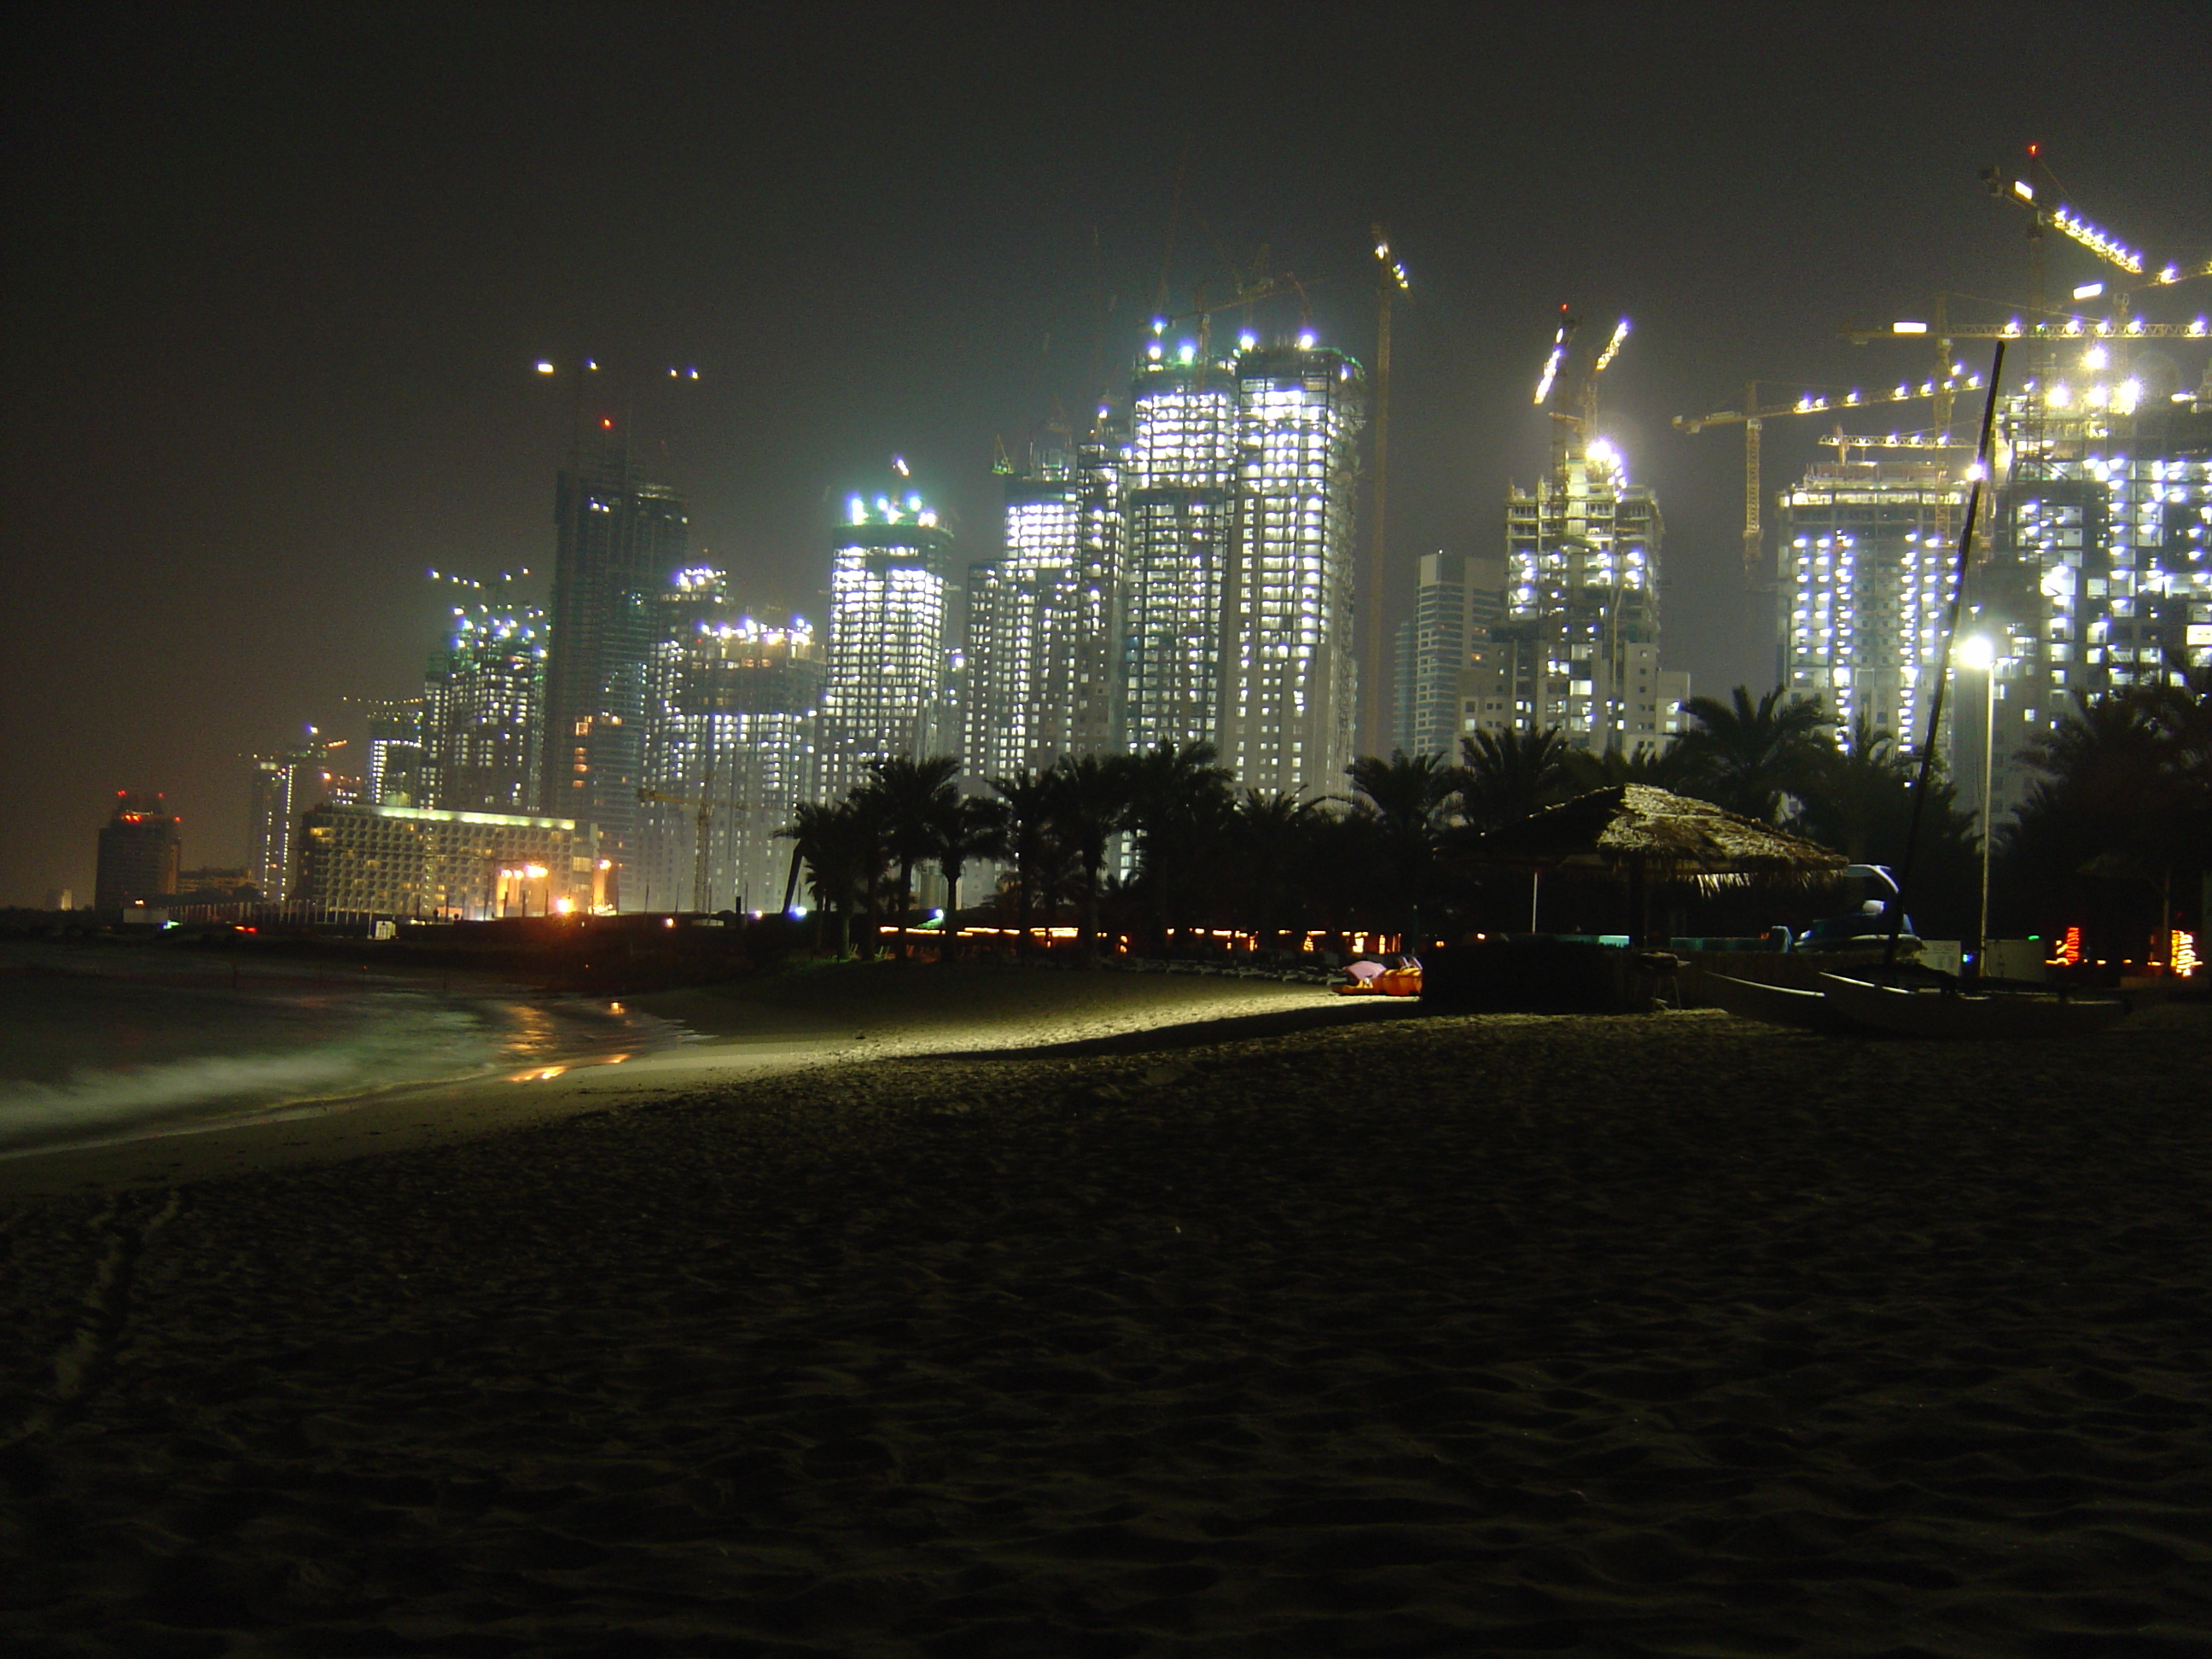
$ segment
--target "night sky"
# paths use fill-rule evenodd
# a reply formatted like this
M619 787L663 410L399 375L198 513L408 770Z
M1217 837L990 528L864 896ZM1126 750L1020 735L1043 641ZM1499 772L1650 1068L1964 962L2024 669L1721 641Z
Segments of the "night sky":
M423 570L547 569L571 393L532 365L591 353L608 367L601 400L690 497L695 536L757 605L818 614L834 504L902 453L980 558L994 544L994 435L1016 451L1060 397L1072 412L1126 371L1167 264L1171 310L1268 257L1309 283L1313 327L1364 359L1374 343L1370 221L1389 221L1416 294L1396 314L1391 491L1395 605L1423 550L1499 551L1503 491L1540 473L1548 436L1529 397L1560 302L1636 331L1607 380L1601 423L1660 495L1666 521L1665 655L1706 691L1771 681L1772 651L1738 581L1741 433L1674 434L1668 416L1735 406L1754 374L1781 392L1922 379L1925 351L1838 343L1840 323L1924 315L1938 288L2017 303L2027 296L2025 216L1985 196L1975 173L2039 139L2077 209L2154 255L2212 252L2212 10L2178 4L1602 9L821 8L57 10L13 48L7 234L5 739L0 750L0 903L91 885L94 834L117 788L162 789L182 816L187 866L243 859L247 754L352 721L344 698L413 694L452 596ZM1819 456L1811 420L1769 426L1769 493ZM2211 281L2152 298L2154 320L2212 312ZM2051 291L2097 276L2086 252L2052 241ZM1263 310L1262 328L1295 329L1293 302ZM2198 349L2173 354L2187 385L2204 370Z

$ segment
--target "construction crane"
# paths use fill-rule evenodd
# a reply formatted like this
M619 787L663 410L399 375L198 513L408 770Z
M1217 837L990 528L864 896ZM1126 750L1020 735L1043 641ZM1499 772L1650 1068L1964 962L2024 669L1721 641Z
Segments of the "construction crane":
M2087 319L2075 314L2057 322L2025 324L2017 316L2002 324L1946 325L1948 339L1996 339L2045 341L2058 343L2162 338L2212 339L2212 322L2201 316L2185 324L2148 324L2139 318ZM1929 325L1916 320L1899 320L1883 329L1865 329L1846 325L1840 336L1856 343L1928 334Z
M1836 448L1839 463L1849 465L1853 450L1893 453L1901 451L1907 455L1939 454L1954 452L1974 453L1976 445L1954 441L1936 428L1881 435L1845 434L1839 425L1834 431L1822 435L1816 441L1820 446Z
M2063 190L2043 158L2039 143L2027 147L2028 178L2008 177L2008 171L1996 167L1983 169L1979 176L1991 196L2014 203L2031 215L2029 234L2033 291L2030 308L2040 312L2044 307L2044 233L2053 228L2125 275L2144 280L2115 286L2114 298L2124 319L2131 294L2212 276L2212 260L2160 262L2154 271L2143 253L2100 228L2060 199ZM2100 295L2105 283L2085 284L2075 293L2076 300Z
M1197 304L1188 311L1155 317L1151 330L1157 340L1177 324L1195 319L1200 324L1195 357L1202 373L1209 360L1211 319L1218 313L1253 306L1260 301L1296 292L1299 299L1303 322L1307 312L1306 290L1309 285L1290 271L1240 285L1233 294L1217 303L1208 303L1202 287L1196 295Z
M708 864L713 811L719 806L739 811L750 804L735 800L718 801L712 798L714 766L711 758L697 798L681 797L642 786L637 788L635 797L639 802L696 809L695 851L692 890L692 911L704 915L709 908Z
M1555 488L1565 491L1573 441L1579 440L1585 448L1595 432L1598 379L1619 355L1631 331L1630 319L1621 317L1604 347L1594 357L1574 391L1572 410L1547 408L1553 423L1553 464ZM1562 369L1567 365L1580 322L1567 305L1560 306L1560 321L1532 401L1539 407L1549 406Z
M1795 402L1761 405L1758 400L1759 381L1747 382L1743 407L1693 417L1676 416L1671 423L1678 429L1692 435L1710 427L1741 423L1745 430L1745 520L1742 546L1746 580L1755 584L1759 579L1762 538L1761 434L1765 420L1941 398L1947 410L1950 398L1961 386L1979 387L1979 376L1960 377L1954 374L1914 386L1905 382L1889 392L1869 395L1855 389L1836 398L1803 393Z
M1386 227L1379 223L1372 226L1377 271L1378 325L1375 386L1374 455L1369 569L1365 605L1364 689L1360 753L1381 754L1384 741L1382 708L1382 619L1386 583L1385 526L1393 302L1399 294L1412 291L1404 267L1394 256Z

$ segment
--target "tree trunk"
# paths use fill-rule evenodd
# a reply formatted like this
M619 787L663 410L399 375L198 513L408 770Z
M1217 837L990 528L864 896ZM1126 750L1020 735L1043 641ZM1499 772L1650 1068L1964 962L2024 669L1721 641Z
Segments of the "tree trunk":
M893 952L895 960L903 963L908 960L908 931L912 907L912 886L913 860L902 855L900 862L899 878L896 892L898 904L896 922L897 931Z

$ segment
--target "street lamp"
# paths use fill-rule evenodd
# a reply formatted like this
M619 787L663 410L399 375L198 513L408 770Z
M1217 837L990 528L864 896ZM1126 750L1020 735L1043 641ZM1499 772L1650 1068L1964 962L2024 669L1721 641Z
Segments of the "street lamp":
M1981 770L1980 809L1982 841L1979 902L1973 957L1976 978L1985 977L1985 954L1988 942L1990 872L1993 826L1991 821L1992 766L1994 741L1994 684L1999 659L1994 642L1985 635L1975 635L1959 641L1954 659L1963 668L1981 673L1984 679L1984 716Z

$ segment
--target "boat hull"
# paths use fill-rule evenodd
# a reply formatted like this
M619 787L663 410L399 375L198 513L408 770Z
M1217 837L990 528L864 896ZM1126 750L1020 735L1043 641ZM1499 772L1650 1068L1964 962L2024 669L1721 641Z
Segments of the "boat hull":
M1812 1030L1833 1031L1843 1030L1845 1024L1821 991L1793 988L1718 974L1709 970L1701 975L1699 983L1705 996L1725 1012L1764 1023Z
M2042 1040L2088 1037L2106 1030L2127 1012L2126 1004L2117 1000L2064 999L2051 994L1977 994L1971 991L1897 987L1826 974L1820 975L1821 996L1848 1024L1884 1034L1923 1037L2001 1040Z

